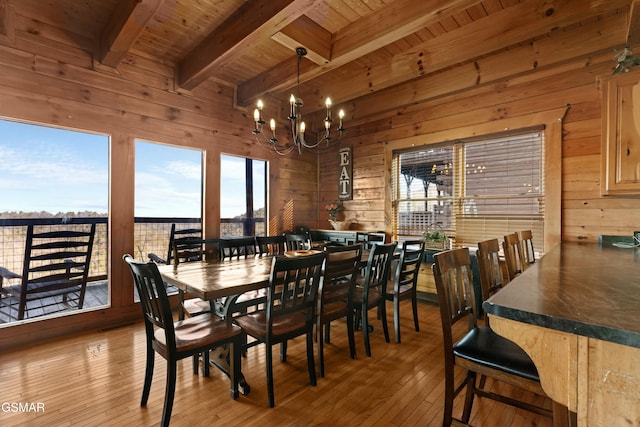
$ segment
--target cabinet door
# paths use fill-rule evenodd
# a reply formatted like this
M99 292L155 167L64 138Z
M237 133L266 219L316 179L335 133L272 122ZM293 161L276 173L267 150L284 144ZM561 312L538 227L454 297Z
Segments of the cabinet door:
M603 82L603 106L602 113L603 117L602 140L602 194L607 195L640 195L640 72L634 71L629 73L615 75Z

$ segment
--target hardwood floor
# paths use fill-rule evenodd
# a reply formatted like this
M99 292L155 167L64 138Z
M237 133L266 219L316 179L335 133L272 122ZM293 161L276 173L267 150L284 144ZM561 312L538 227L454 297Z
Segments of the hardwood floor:
M372 358L365 357L362 334L356 331L357 360L349 359L345 323L335 322L332 326L332 343L325 346L326 377L318 379L317 387L310 387L306 365L304 339L297 339L289 343L287 363L282 363L274 352L275 409L268 409L264 365L264 346L251 347L243 363L243 372L251 387L251 393L234 401L229 397L229 379L214 368L209 378L192 375L190 358L179 363L176 395L171 422L173 426L424 426L439 426L442 422L443 366L439 315L437 305L420 302L420 332L413 331L409 301L402 303L402 344L385 343L379 321L373 319ZM146 426L159 424L163 404L166 367L165 360L156 355L156 368L148 406L139 407L144 371L145 341L143 324L139 324L81 335L1 353L0 358L0 379L3 389L0 410L0 426L63 426ZM485 399L476 399L470 423L475 426L551 426L550 419ZM489 379L487 385L539 402L543 399L502 384L491 383ZM14 412L11 403L26 405L33 412ZM461 415L462 396L457 399L454 416Z

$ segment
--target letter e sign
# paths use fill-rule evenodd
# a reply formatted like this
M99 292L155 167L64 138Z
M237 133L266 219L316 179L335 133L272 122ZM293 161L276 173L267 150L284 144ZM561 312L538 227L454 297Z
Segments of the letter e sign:
M352 194L353 186L352 188L353 179L352 174L353 170L352 165L352 147L346 147L339 150L339 157L338 161L339 167L338 194L339 200L352 200Z

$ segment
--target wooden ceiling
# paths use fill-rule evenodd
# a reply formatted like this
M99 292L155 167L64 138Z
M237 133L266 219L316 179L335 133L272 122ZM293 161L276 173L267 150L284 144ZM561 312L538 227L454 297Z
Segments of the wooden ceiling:
M192 90L210 78L237 88L237 105L248 106L265 93L283 100L296 87L297 47L304 46L309 54L301 61L300 94L311 109L321 108L324 97L331 95L334 103L343 103L361 96L429 74L442 72L452 67L544 37L552 32L583 25L613 14L628 13L639 0L301 0L16 0L12 3L25 15L95 41L94 61L115 69L130 54L163 62L174 69L177 89Z

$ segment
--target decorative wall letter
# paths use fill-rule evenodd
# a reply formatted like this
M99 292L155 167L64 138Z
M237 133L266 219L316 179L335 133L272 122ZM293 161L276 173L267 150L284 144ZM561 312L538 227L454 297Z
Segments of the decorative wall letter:
M352 147L346 147L339 150L339 170L338 193L339 200L352 200L352 170Z

